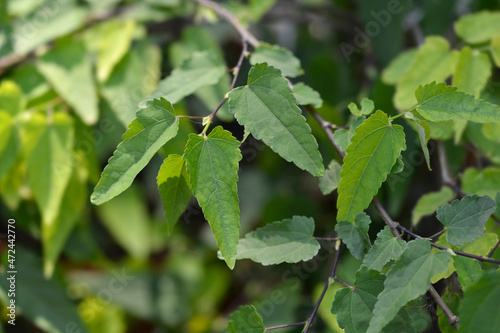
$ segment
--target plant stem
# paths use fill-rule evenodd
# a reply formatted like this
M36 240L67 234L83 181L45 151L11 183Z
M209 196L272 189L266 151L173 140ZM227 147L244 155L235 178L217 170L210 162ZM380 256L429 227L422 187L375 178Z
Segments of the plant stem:
M302 321L302 322L293 323L289 324L286 324L269 327L264 329L264 333L265 332L276 329L291 327L297 326L301 326L306 324L307 323L306 321Z
M334 279L335 277L336 271L338 264L341 250L342 246L341 242L339 249L338 249L336 254L335 259L331 273L327 281L326 282L322 292L311 314L307 320L307 324L304 330L303 329L303 333L307 333L309 330L316 315L320 305L325 295L330 283L330 279Z
M336 277L335 278L334 277L335 281L345 286L346 287L351 289L354 290L355 288L347 283L341 280Z
M372 203L384 221L389 227L394 236L401 239L401 235L397 229L399 225L397 222L393 221L385 209L376 197L374 197L372 201Z
M332 241L336 241L340 239L341 238L335 237L313 237L313 239L320 240Z
M318 123L319 124L326 135L328 139L338 154L342 159L345 157L345 154L336 143L331 130L332 124L324 120L311 105L306 105L304 108L309 112Z
M198 116L182 115L178 115L175 117L180 118L195 119L201 119L206 118L202 116Z
M206 7L213 9L218 15L228 21L238 32L244 41L248 42L251 46L255 48L260 45L260 41L243 26L233 14L226 9L220 5L210 0L194 0L199 4Z
M234 89L238 77L241 69L242 63L248 48L247 43L244 39L243 42L243 48L237 64L235 68L234 69L234 76L228 93L232 90ZM213 112L209 115L210 119L209 122L211 122L215 116L216 114L225 103L228 99L228 97L224 97L220 102Z
M500 245L500 240L499 240L494 247L487 256L489 258L491 258L497 249Z
M480 261L492 263L496 264L500 264L500 260L491 259L489 258L476 255L444 247L435 243L431 242L431 246L432 246L441 250L447 251L451 251L456 254L462 256L472 258ZM398 228L404 232L417 239L428 239L412 232L404 227L398 224Z
M429 292L436 302L441 308L447 317L450 324L451 325L456 329L458 329L459 325L458 326L459 318L455 315L454 315L447 305L443 300L439 294L434 288L431 284L428 290Z

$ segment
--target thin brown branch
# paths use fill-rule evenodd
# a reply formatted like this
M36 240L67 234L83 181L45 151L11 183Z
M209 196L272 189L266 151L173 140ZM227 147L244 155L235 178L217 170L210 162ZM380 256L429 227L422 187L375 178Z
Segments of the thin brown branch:
M234 69L234 75L229 91L233 90L236 84L237 79L239 75L241 69L242 63L248 48L247 43L244 39L243 42L243 46L241 54L237 64L235 68ZM209 116L210 121L213 119L216 114L225 103L228 99L227 97L224 97L215 109Z
M500 240L499 240L494 247L487 256L489 258L491 258L497 249L500 245Z
M313 117L318 123L319 124L326 135L328 139L338 154L342 159L345 157L345 154L336 143L333 136L333 132L331 130L332 124L324 120L315 109L315 108L310 105L306 105L305 108Z
M497 264L500 264L500 260L490 259L491 258L476 255L460 251L451 249L437 244L432 242L430 242L432 246L438 249L450 252L451 251L456 254L462 256L474 259L481 261L486 262ZM398 224L398 228L404 232L417 239L429 239L424 237L423 237L412 232L404 227Z
M399 225L397 222L393 221L385 209L376 197L374 197L372 201L372 203L384 221L389 227L394 236L399 238L402 236L401 235L397 229Z
M447 317L449 322L451 326L458 330L459 326L459 318L455 315L453 313L432 285L431 285L428 290L430 294L441 308Z
M276 329L291 327L298 326L302 326L306 324L307 322L305 321L301 321L303 322L300 322L288 324L279 325L265 328L264 331L265 332Z
M335 259L332 270L328 279L326 282L321 294L311 314L307 320L307 324L304 330L303 329L303 333L307 333L309 330L316 315L320 305L323 299L330 284L330 279L334 279L336 274L336 269L337 269L340 256L340 254L342 247L342 243L340 243L336 254Z
M222 18L228 21L239 33L243 40L247 41L251 46L255 48L260 45L260 41L244 27L234 15L226 9L220 5L210 0L194 0L199 4L205 7L211 8Z

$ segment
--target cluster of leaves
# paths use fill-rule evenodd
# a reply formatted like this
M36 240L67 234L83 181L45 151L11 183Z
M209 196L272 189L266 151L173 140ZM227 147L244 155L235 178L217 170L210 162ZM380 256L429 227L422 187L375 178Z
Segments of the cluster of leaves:
M422 332L429 325L418 307L432 283L456 277L461 285L454 291L450 283L442 297L460 319L460 332L498 332L500 328L493 312L498 308L500 273L479 262L498 246L498 236L484 227L494 225L500 210L499 106L483 94L493 71L490 56L500 68L500 15L496 12L482 12L466 16L455 23L455 32L467 45L454 51L442 37L427 37L421 46L401 54L383 71L381 81L395 86L394 103L400 114L379 110L375 101L363 97L359 106L351 102L348 125L339 129L332 125L326 128L339 148L340 158L331 160L325 170L320 146L300 106L314 114L324 103L318 92L296 78L305 73L298 58L281 46L259 43L248 54L245 44L231 84L223 54L211 36L195 26L185 31L183 40L170 48L172 71L160 81L160 50L147 36L139 15L152 15L159 6L168 16L193 11L192 3L138 4L127 15L101 22L79 32L87 14L98 13L101 8L66 1L51 24L66 28L54 30L50 24L36 31L37 36L22 41L25 18L11 24L5 6L0 5L0 23L13 30L0 36L0 56L24 56L51 40L58 39L32 62L15 68L0 85L0 188L5 205L12 211L23 210L31 198L38 207L40 227L22 223L25 229L35 228L41 237L45 278L37 268L40 260L29 251L20 251L19 265L27 268L17 287L21 292L18 301L24 315L43 330L60 332L69 322L86 327L54 279L47 281L88 200L87 183L96 184L90 198L113 237L135 258L144 259L169 236L194 195L215 238L221 259L233 270L237 260L248 259L266 266L307 261L318 255L321 248L313 217L297 215L265 225L240 238L240 214L239 167L243 156L242 145L249 138L260 140L280 157L317 178L323 195L337 191L335 233L338 252L344 243L352 256L361 262L352 281L340 282L324 316L337 319L334 328L348 332ZM417 135L429 171L432 164L428 141L455 139L455 143L470 142L488 159L489 168L466 168L460 179L461 189L454 183L420 197L410 219L416 228L423 217L434 214L442 226L441 236L435 243L424 237L405 242L394 224L382 227L373 222L369 206L389 177L400 175L407 164L402 153L413 145L407 138ZM140 223L126 230L120 224L133 214L146 221L145 208L128 207L141 196L128 190L157 153L164 157L156 178L166 220L151 229ZM103 133L88 139L89 127L98 124L100 105L116 123L128 127L100 176L96 148ZM266 327L255 306L243 306L230 316L227 332L266 332ZM65 314L39 311L43 306L29 300L31 294L44 298L44 292L53 292ZM98 321L115 323L114 331L121 331L121 309L110 307L110 312L86 323L93 330L103 330ZM213 113L196 116L186 114L183 104L193 94ZM179 276L167 276L159 287L174 289L172 279L189 279L189 272L182 270L183 258L172 264ZM212 126L215 121L230 122L234 120L244 129L243 139L239 141L226 125ZM266 13L267 7L257 1L250 4L249 21ZM93 312L103 305L89 297L81 303L80 313ZM210 275L192 293L200 303L213 291L201 292L212 279ZM443 331L454 331L445 312L438 310L439 325ZM6 279L1 274L0 301L8 304ZM250 67L245 85L234 87L248 63ZM202 119L204 128L197 134L190 119ZM135 235L159 234L150 245ZM144 290L149 277L133 277ZM35 18L36 8L16 8ZM180 297L156 302L181 302ZM107 281L95 281L98 290ZM301 325L311 326L312 316ZM136 85L139 77L148 83ZM451 85L444 83L451 76Z

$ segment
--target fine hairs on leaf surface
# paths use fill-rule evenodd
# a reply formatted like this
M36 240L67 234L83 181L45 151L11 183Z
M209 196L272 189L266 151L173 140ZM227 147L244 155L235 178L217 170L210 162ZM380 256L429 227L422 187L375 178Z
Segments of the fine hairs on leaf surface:
M202 135L190 134L183 157L187 164L187 170L192 190L199 203L216 239L221 253L229 267L233 269L235 264L240 225L239 220L239 202L237 187L239 162L242 158L239 148L241 143L233 137L231 133L218 126L213 129L208 136Z
M128 129L123 136L123 140L118 146L113 155L109 160L107 165L102 173L101 177L92 194L91 199L92 203L98 205L103 203L118 195L130 186L137 175L148 163L156 152L167 142L177 134L179 123L172 106L167 100L163 99L148 101L147 107L137 111L137 118L130 124Z
M465 197L460 200L455 200L449 204L447 202L437 210L437 217L442 224L447 228L447 241L451 244L462 246L465 242L470 242L483 235L484 231L484 225L496 208L496 204L494 200L488 196L481 196L474 195Z
M382 184L386 179L402 150L406 149L405 137L403 129L400 125L391 124L387 114L379 110L357 127L346 154L340 175L341 179L338 190L339 197L337 203L337 220L352 222L357 214L362 212L368 206Z
M292 219L286 219L280 222L271 223L248 234L244 238L240 240L237 249L237 255L236 259L241 259L248 258L263 265L272 265L284 262L291 263L309 260L319 252L320 244L313 238L314 228L314 219L295 215Z
M265 63L257 64L249 70L247 86L234 89L229 93L229 108L239 123L256 138L260 139L287 161L291 161L300 168L309 172L314 176L321 176L324 171L322 157L318 149L318 143L311 133L311 129L302 115L286 79L281 76L281 71Z

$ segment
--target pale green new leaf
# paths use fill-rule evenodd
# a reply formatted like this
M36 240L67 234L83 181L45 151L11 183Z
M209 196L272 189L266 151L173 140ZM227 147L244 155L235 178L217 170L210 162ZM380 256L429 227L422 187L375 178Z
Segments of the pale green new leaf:
M58 214L65 190L71 175L74 162L72 160L74 135L73 120L67 113L61 112L55 112L51 120L39 113L32 115L23 126L25 133L23 136L27 159L27 171L29 183L34 196L35 201L39 207L42 217L42 223L47 224L53 223Z
M246 306L240 306L238 310L230 315L230 320L227 327L227 333L265 333L265 327L263 321L261 317L257 312L256 308L252 305L248 305Z
M232 269L236 259L239 234L239 200L237 191L238 171L238 163L242 157L239 148L240 144L229 132L218 126L212 130L208 136L202 135L190 134L186 147L183 158L187 163L187 170L192 190L199 203L215 237L220 250L228 266Z
M117 20L111 20L103 23L97 27L95 27L91 36L97 40L97 77L101 82L106 81L117 63L122 59L129 50L132 40L135 27L135 22L130 20L125 21Z
M366 251L371 247L371 243L368 234L369 227L371 220L369 216L366 213L362 212L357 214L353 222L345 221L340 221L336 224L335 229L339 236L347 246L350 251L352 255L358 259L362 259Z
M135 114L137 110L137 105L155 89L160 78L161 52L158 47L148 42L144 41L134 46L114 67L112 72L107 80L101 84L101 93L113 112L126 128L135 118Z
M417 110L422 116L428 120L436 122L457 119L463 119L479 123L496 122L500 122L500 111L499 107L484 100L474 98L474 96L458 91L456 87L448 86L444 83L439 83L433 82L423 86L419 86L415 92L415 95L418 102Z
M408 243L407 247L400 258L387 274L387 277L384 283L384 289L378 296L378 300L373 311L373 315L367 333L379 333L392 320L399 309L412 300L425 293L429 287L431 278L436 274L447 269L451 256L448 252L443 251L435 252L431 252L431 248L430 241L425 239L418 239Z
M382 184L386 179L402 150L406 149L405 138L402 126L391 124L386 113L379 110L357 127L354 135L351 140L351 144L347 147L347 152L341 172L341 181L338 189L339 197L337 203L337 221L353 221L356 215L366 209Z
M463 300L460 309L460 324L459 333L472 333L476 332L487 333L495 333L500 331L499 305L500 293L500 271L487 271L479 281L467 289L464 293Z
M336 160L332 160L329 165L324 174L319 179L319 186L323 194L327 195L334 191L338 187L340 180L340 176L341 166Z
M157 180L158 187L161 196L166 217L167 228L167 232L170 233L189 203L191 196L191 189L190 189L188 176L186 172L185 162L182 158L182 156L172 154L165 159L158 173Z
M500 191L500 169L493 167L488 167L481 170L474 168L470 168L466 169L462 176L462 190L469 194L487 195L494 199L496 198L496 193Z
M236 259L243 259L247 258L265 265L272 265L285 262L292 263L309 260L316 255L320 248L318 241L313 238L314 228L314 219L302 216L295 216L291 219L287 219L278 222L274 222L247 234L244 238L240 240L237 249L237 255Z
M416 102L414 94L415 89L420 85L429 83L433 81L443 81L455 70L456 55L449 52L449 45L447 41L441 37L427 37L424 44L418 50L410 66L401 78L396 86L396 92L394 98L395 106L399 109L405 111L413 106Z
M451 292L447 287L444 293L441 297L446 304L449 308L454 314L459 314L458 309L461 301L461 297L457 293ZM449 319L440 307L438 305L437 310L438 321L439 327L442 333L457 333L457 331L454 327L449 324Z
M299 76L303 74L303 70L301 67L300 60L298 59L288 50L279 46L261 43L257 48L250 58L250 62L253 66L259 63L266 63L270 66L277 68L281 71L284 76L289 77L295 77Z
M353 289L349 288L343 288L338 290L335 295L331 310L333 314L336 314L339 326L344 329L346 333L364 333L368 328L370 320L373 315L373 310L377 301L377 297L384 288L385 275L381 274L377 271L368 269L363 266L356 272L356 279L353 285ZM389 325L386 328L388 332L392 332L396 329L400 332L415 332L411 325L411 321L405 309L401 309Z
M295 164L300 168L309 172L315 176L321 176L325 170L316 140L312 134L310 128L297 105L294 97L285 78L281 77L281 72L277 69L266 64L258 64L250 69L247 86L234 89L229 93L229 108L241 125L256 138L260 139L286 160Z
M7 112L0 110L0 179L6 174L16 161L17 156L20 149L19 138L17 127L15 121L11 115Z
M458 36L465 40L467 42L472 44L486 42L495 37L500 35L500 12L481 11L481 12L474 13L461 18L453 25Z
M488 56L482 53L476 53L471 50L470 47L466 46L461 51L458 60L455 72L453 76L452 85L458 88L459 90L472 95L477 98L480 96L480 92L484 89L488 80L491 75L491 65Z
M8 80L3 80L0 84L0 111L5 111L9 113L13 117L19 114L23 109L25 103L23 93L21 89L15 82Z
M319 108L322 106L323 102L318 92L309 86L301 82L299 82L293 86L293 93L297 101L297 104L302 105L312 105L317 108Z
M398 83L404 75L405 73L410 67L417 53L418 49L412 49L398 55L394 60L392 60L388 67L383 70L381 78L384 83L394 85Z
M37 64L37 68L50 83L53 87L68 103L85 123L91 125L97 122L99 113L97 94L92 73L92 65L89 59L83 42L68 37L57 42L55 47L48 52L38 58Z
M395 237L388 226L385 226L378 234L373 246L368 252L363 260L363 265L367 266L370 269L381 271L383 268L389 261L398 259L406 248L407 243L404 241Z
M422 120L415 119L415 122L417 127L417 131L421 148L423 152L426 163L429 170L432 171L432 169L430 165L430 157L429 150L427 146L428 141L430 137L431 130L429 125L426 121Z
M484 225L496 208L496 204L494 200L487 196L481 196L474 195L464 197L460 200L455 200L450 204L446 203L437 210L437 219L447 228L447 241L451 244L462 246L465 242L470 242L483 235L484 231Z
M418 224L422 217L433 214L440 206L449 201L453 200L455 196L452 190L448 186L443 186L440 191L427 193L420 197L415 206L412 212L412 223L414 226Z
M497 144L500 144L500 123L484 123L482 127L482 134L489 140Z
M161 81L156 89L152 92L150 96L140 103L141 108L149 100L156 98L162 97L174 104L187 96L192 94L198 89L204 86L213 85L217 83L226 72L225 66L211 53L207 51L195 52L183 62L181 66L173 70L171 75Z
M107 165L102 173L101 177L92 194L91 199L92 203L98 205L103 203L118 195L130 186L137 175L148 163L153 156L162 146L176 135L179 124L174 112L172 105L164 99L148 101L147 107L137 111L137 118L130 124L128 129L123 136L123 140L118 146L113 155L109 160Z
M349 129L337 129L334 133L334 138L335 142L339 145L340 149L345 152L347 148L351 142L352 137L355 133L355 129L360 125L367 119L363 116L359 118L355 118L352 122L349 127Z
M372 113L374 109L374 102L371 100L367 98L363 98L360 103L361 107L361 111L358 107L356 103L351 103L347 106L352 114L357 117L361 117L364 115L368 115Z

